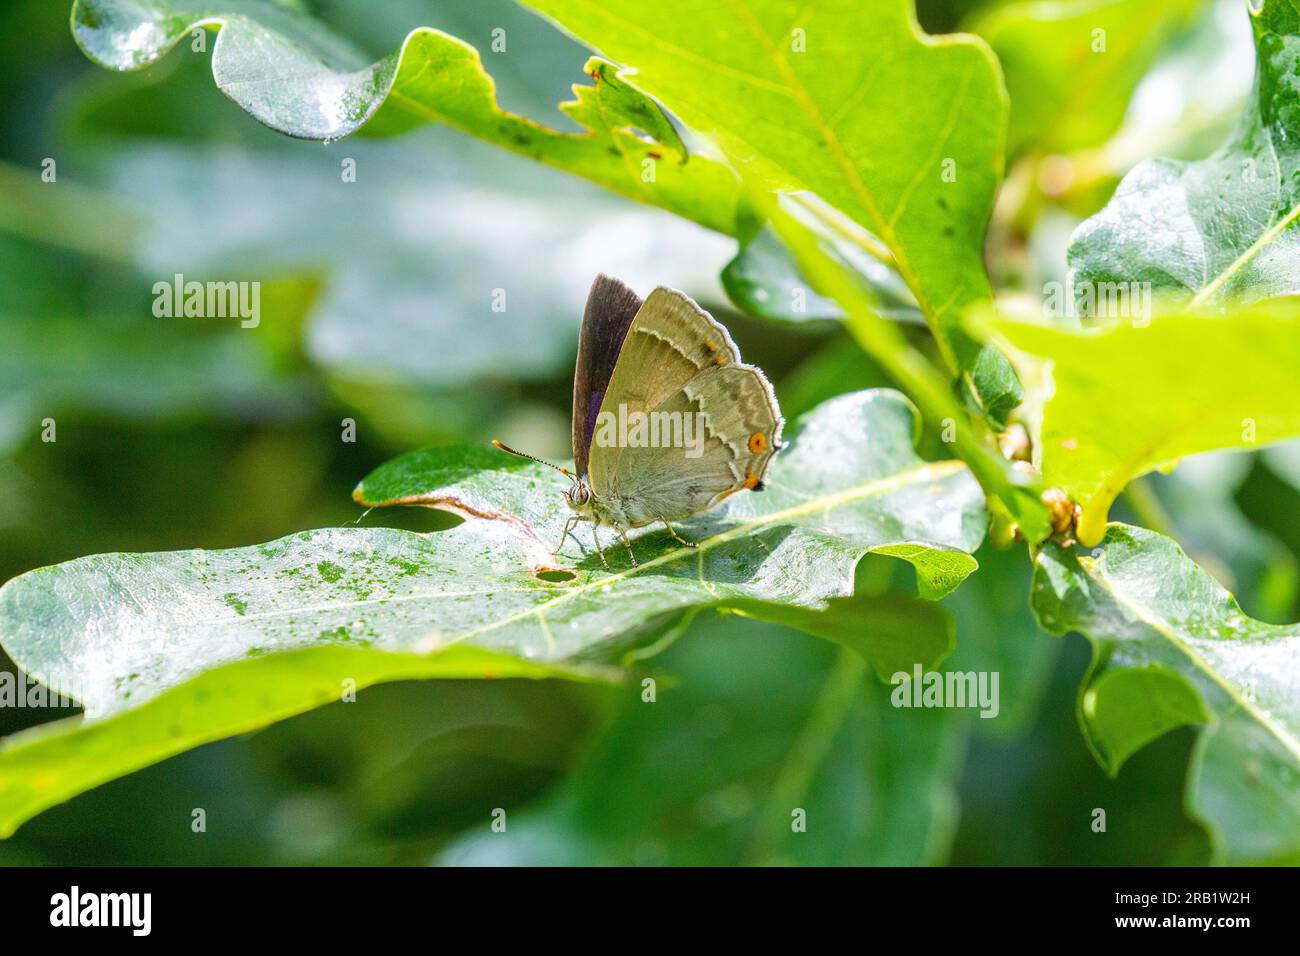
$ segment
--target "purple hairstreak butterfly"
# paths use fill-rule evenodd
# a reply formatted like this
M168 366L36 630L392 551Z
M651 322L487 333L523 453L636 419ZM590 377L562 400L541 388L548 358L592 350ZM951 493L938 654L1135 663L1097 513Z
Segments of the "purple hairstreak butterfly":
M681 291L659 286L644 301L619 280L600 274L591 286L582 323L574 385L572 439L574 471L554 465L495 442L500 449L554 467L572 480L564 496L573 512L565 526L560 547L578 522L590 522L597 549L605 563L596 530L603 525L615 529L626 546L633 565L637 563L626 531L661 522L678 542L689 545L670 524L714 508L735 493L760 489L773 456L780 450L783 421L772 386L760 368L743 363L728 330Z

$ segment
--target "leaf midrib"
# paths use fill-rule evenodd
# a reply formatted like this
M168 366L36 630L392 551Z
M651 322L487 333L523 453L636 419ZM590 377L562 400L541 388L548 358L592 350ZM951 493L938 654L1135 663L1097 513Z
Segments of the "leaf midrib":
M924 464L917 468L828 495L812 498L799 504L741 523L697 543L695 547L678 547L622 572L591 580L572 588L552 599L473 630L462 633L448 640L447 644L458 643L535 615L540 616L553 607L582 596L597 588L601 590L654 568L691 555L701 556L709 549L762 528L820 511L829 511L862 499L885 494L911 484L949 476L965 469L966 464L958 459Z
M1285 231L1300 218L1300 202L1282 218L1267 229L1221 273L1199 291L1188 303L1188 308L1196 308L1206 303L1230 280L1243 269L1280 234Z
M1219 673L1212 664L1194 650L1172 626L1150 608L1121 591L1101 572L1096 561L1088 557L1080 557L1079 561L1091 578L1099 584L1119 603L1126 608L1180 652L1200 671L1227 694L1232 701L1273 735L1300 765L1300 740L1254 703L1243 696L1241 689Z

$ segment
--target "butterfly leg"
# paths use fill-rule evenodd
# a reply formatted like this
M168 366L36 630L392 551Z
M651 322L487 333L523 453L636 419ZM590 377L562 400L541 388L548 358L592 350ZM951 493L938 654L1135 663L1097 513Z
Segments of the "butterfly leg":
M681 537L666 519L660 519L671 536L679 543L687 547L693 548L697 548L699 544L687 540Z
M593 522L592 531L593 537L593 541L600 557L603 565L606 570L611 569L601 547L599 540L597 530L598 532L599 522Z
M567 520L559 543L552 553L558 555L566 540L570 535L577 522L581 520L579 515L574 515Z
M624 544L627 549L632 566L637 568L638 564L632 546L624 531L620 527L617 531Z

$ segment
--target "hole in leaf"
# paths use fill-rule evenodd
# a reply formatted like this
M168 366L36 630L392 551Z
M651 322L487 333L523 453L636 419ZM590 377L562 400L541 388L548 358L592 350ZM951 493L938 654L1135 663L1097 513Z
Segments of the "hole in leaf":
M576 573L572 571L561 569L548 568L537 571L534 575L540 580L556 583L565 583L576 579Z

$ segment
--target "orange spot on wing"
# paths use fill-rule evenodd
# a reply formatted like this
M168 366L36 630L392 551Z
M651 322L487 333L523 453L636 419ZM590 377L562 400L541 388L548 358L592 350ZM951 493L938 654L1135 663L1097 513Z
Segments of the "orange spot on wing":
M751 472L747 474L742 488L753 490L760 482L759 476Z
M728 363L726 356L722 354L715 355L714 364L721 366L726 366Z
M766 439L762 432L756 432L750 436L748 443L748 447L751 453L757 454L766 449L767 445Z

